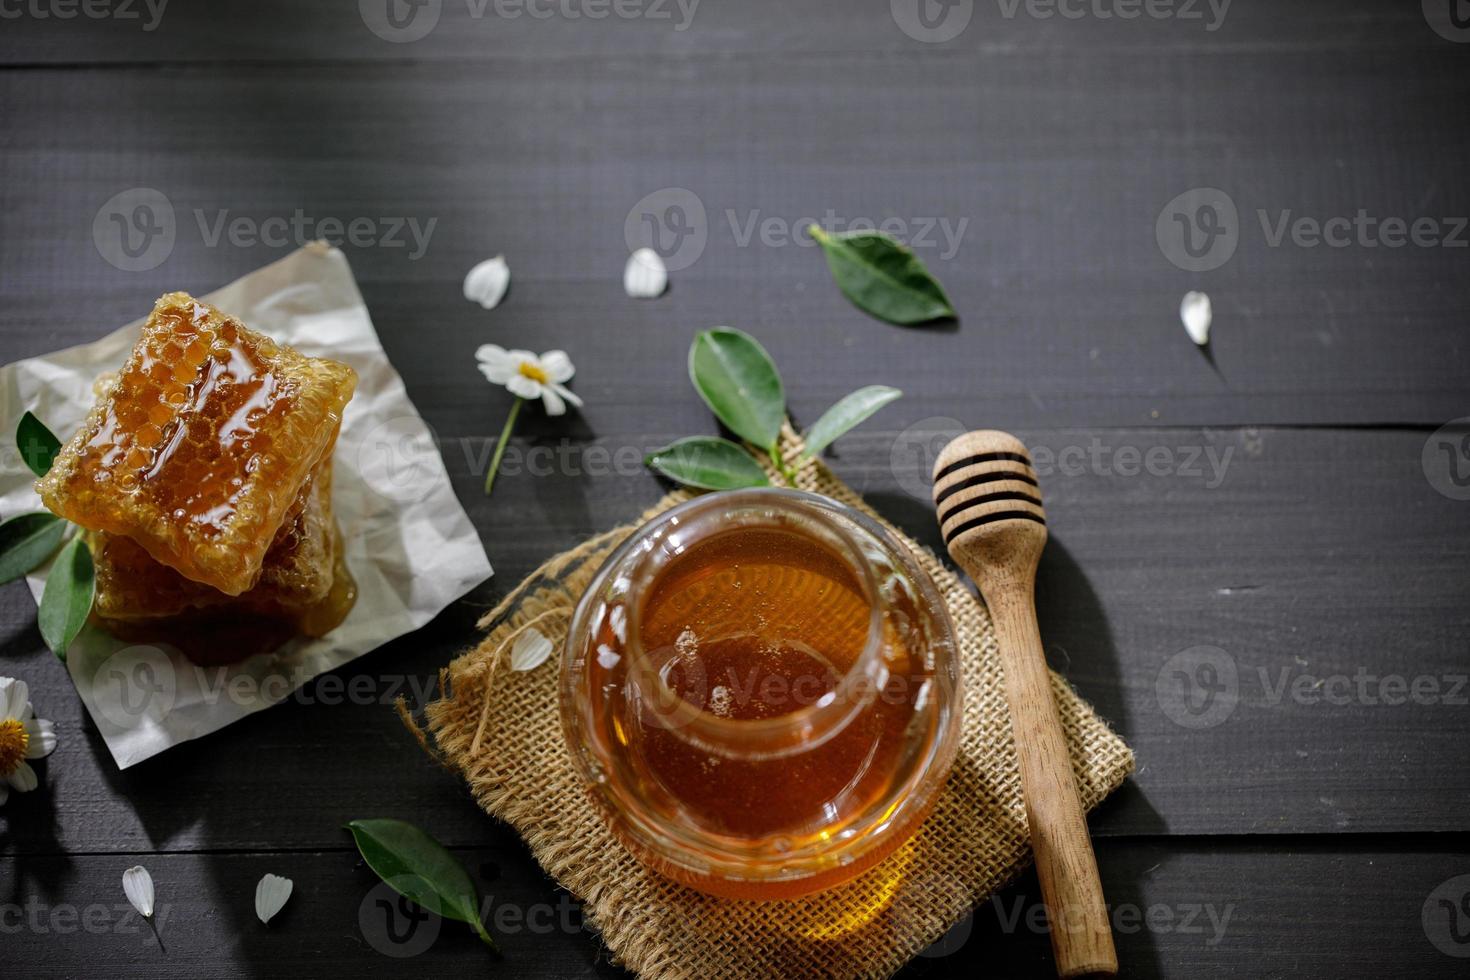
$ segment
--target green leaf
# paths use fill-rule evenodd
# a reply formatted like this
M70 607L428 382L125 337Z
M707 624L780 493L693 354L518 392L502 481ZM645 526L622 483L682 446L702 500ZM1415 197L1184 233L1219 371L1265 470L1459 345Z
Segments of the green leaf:
M690 349L689 369L692 382L702 398L718 418L735 434L760 448L774 450L785 418L785 396L781 378L771 357L752 336L727 326L698 333Z
M79 536L72 539L61 552L49 572L38 610L38 625L43 638L54 654L64 660L69 647L85 623L93 603L95 578L92 556L84 541Z
M875 231L859 231L829 234L815 224L807 229L824 250L831 273L842 292L859 308L885 321L903 325L911 325L957 316L942 287L910 249L884 233Z
M412 824L392 819L361 819L349 822L346 827L352 834L362 856L375 873L394 890L434 914L469 924L491 949L499 950L480 919L478 893L469 875L458 862L439 842Z
M806 446L804 456L815 456L836 439L868 418L885 405L901 397L902 393L899 389L873 384L854 391L829 408L807 432L804 438Z
M16 439L21 456L29 468L40 478L46 475L61 447L60 441L35 415L28 411L23 414L17 428Z
M45 511L21 514L0 524L0 584L7 583L23 576L41 564L55 552L67 527L66 522Z
M688 437L658 450L646 457L645 464L656 471L684 485L708 490L725 490L769 485L769 480L758 462L742 447L731 441L715 437Z

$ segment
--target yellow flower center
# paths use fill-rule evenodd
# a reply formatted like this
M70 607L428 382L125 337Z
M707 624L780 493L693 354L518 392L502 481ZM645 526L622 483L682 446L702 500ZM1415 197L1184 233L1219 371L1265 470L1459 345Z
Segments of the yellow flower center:
M531 362L521 362L518 367L518 372L523 376L540 383L545 384L549 382L549 376L546 371L536 364Z
M7 775L14 771L25 758L29 742L29 736L21 722L15 719L0 720L0 774Z

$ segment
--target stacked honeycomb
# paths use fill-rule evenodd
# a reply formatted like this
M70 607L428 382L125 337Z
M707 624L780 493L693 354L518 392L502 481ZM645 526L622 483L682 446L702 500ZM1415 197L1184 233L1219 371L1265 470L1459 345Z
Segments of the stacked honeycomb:
M44 502L53 512L88 529L131 538L162 564L231 596L247 592L259 581L267 551L313 469L330 453L356 380L351 368L331 360L308 358L242 326L239 322L181 292L160 297L136 347L112 384L102 385L96 406L37 486Z
M49 509L87 529L97 569L96 613L104 626L126 639L178 639L208 660L235 659L298 632L319 636L341 622L356 595L343 561L331 505L331 453L357 377L348 366L326 359L309 358L249 330L232 318L182 292L160 297L123 369L95 385L96 404L80 431L67 443L37 488Z

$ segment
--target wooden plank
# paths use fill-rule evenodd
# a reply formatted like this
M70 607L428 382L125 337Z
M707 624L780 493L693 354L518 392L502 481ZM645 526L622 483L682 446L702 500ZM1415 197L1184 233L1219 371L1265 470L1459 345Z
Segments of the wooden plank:
M68 858L0 858L0 913L5 934L0 961L39 976L93 975L98 962L108 963L108 976L211 980L249 970L284 978L358 977L385 970L403 978L495 973L508 976L620 976L573 902L516 849L480 847L456 853L477 878L490 927L506 952L496 964L465 926L431 919L420 922L379 904L382 887L350 848L315 852L151 854L142 859L155 880L163 955L150 931L127 909L119 879L131 855L79 855ZM1438 889L1470 866L1470 845L1461 835L1452 839L1257 842L1107 841L1098 853L1123 968L1126 976L1367 976L1432 978L1463 976L1463 962L1440 949L1458 951L1431 907L1426 931L1423 912ZM1028 873L1014 886L996 895L899 975L910 978L973 977L978 966L994 977L1035 977L1049 973L1048 937L1034 877ZM252 914L255 883L266 872L292 877L296 894L268 929Z
M207 5L168 0L117 0L88 4L28 0L5 6L0 65L46 65L253 62L455 60L573 58L611 52L624 57L831 50L932 57L938 54L1003 54L1105 44L1151 54L1163 50L1220 48L1376 52L1391 38L1396 50L1442 51L1447 43L1430 30L1418 7L1384 1L1356 4L1349 12L1327 0L1305 0L1286 6L1208 3L1163 5L1163 15L1128 14L1127 5L978 3L955 37L926 44L905 31L914 15L892 13L889 4L812 0L793 6L771 0L719 3L709 0L624 0L616 4L590 0L435 0L398 6L399 30L385 27L383 2L302 5L283 0L219 0Z
M1470 627L1463 591L1470 559L1470 504L1444 498L1429 485L1419 464L1424 434L1406 431L1152 430L1023 431L1037 457L1053 535L1039 574L1043 638L1054 663L1136 749L1141 771L1092 820L1099 835L1468 831L1470 717L1463 639ZM714 431L708 418L692 418L686 431L568 441L542 419L528 425L491 500L465 460L485 457L483 434L492 430L468 409L438 419L447 465L497 570L496 578L427 627L306 688L294 701L122 773L115 771L63 674L34 631L32 602L16 585L0 591L5 670L31 681L40 713L59 722L62 743L47 767L47 792L11 798L10 847L28 852L330 846L342 821L382 811L388 787L450 844L482 842L489 825L457 781L424 758L387 706L393 696L426 690L442 665L471 642L478 613L553 552L637 514L659 496L658 483L638 466L610 473L620 449L625 460L682 433ZM876 422L841 441L833 466L884 513L931 548L939 544L929 507L917 495L924 434L879 430ZM1197 711L1224 677L1208 667L1234 671L1235 683L1213 711ZM928 410L901 401L881 415L887 428ZM1126 446L1164 475L1119 476L1133 458ZM1073 473L1071 445L1089 455L1096 440L1099 464ZM528 448L547 450L526 469Z
M484 339L572 350L588 396L640 413L639 428L664 422L648 408L683 396L677 364L694 329L729 322L762 335L815 413L880 364L885 380L934 401L937 415L964 410L1008 427L1396 423L1435 426L1466 413L1470 351L1461 325L1470 297L1464 248L1271 247L1267 230L1282 218L1470 216L1470 189L1458 176L1467 131L1442 124L1470 91L1456 51L1378 59L1246 47L1217 60L1237 83L1220 87L1193 46L1142 57L1132 48L1101 45L1082 60L1072 47L955 61L839 52L701 59L600 57L576 66L543 60L366 66L0 73L6 234L0 242L0 338L8 357L33 354L135 317L165 288L210 288L278 257L290 248L251 243L255 229L302 215L305 234L367 218L373 245L348 249L387 345L419 398L477 402L484 394L467 354ZM788 234L831 211L833 223L898 218L964 313L958 329L902 330L866 319L838 294L816 249L794 244ZM631 303L620 292L627 220L639 226L639 200L663 188L688 188L705 211L703 250L660 302ZM1226 188L1241 212L1239 250L1224 267L1188 274L1167 261L1155 238L1155 221L1170 198L1196 185ZM100 210L104 236L117 233L105 203L134 187L154 187L172 202L176 244L158 268L127 273L104 262L92 238ZM507 305L490 315L460 298L460 278L477 260L506 252L515 280ZM1176 315L1181 294L1206 288L1215 304L1214 370L1186 338ZM874 155L866 134L877 131L904 152ZM414 220L427 246L420 259L411 233L392 219ZM1382 139L1363 140L1364 119L1382 121Z

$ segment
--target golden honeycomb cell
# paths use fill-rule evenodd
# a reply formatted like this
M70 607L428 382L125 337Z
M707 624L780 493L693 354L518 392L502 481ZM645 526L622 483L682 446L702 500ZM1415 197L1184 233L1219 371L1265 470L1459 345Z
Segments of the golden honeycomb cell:
M294 636L320 637L339 626L356 603L357 586L344 560L341 537L333 525L330 562L331 578L327 592L314 602L302 605L267 595L260 587L239 597L223 597L215 604L187 609L177 614L146 618L113 618L104 614L100 606L94 608L98 624L114 636L127 642L168 644L180 650L189 660L202 665L224 665L274 650Z
M333 581L333 523L331 505L331 460L319 464L295 502L266 554L257 586L238 597L231 597L204 583L195 582L155 560L137 542L125 537L95 531L89 534L96 572L95 610L104 619L122 621L152 620L247 599L260 606L277 605L287 610L302 610L326 598Z
M169 293L158 300L133 351L112 385L100 385L98 403L36 488L54 513L91 530L131 538L161 563L230 595L238 595L256 586L268 550L312 470L329 455L357 378L350 367L331 360L307 357L243 326L239 321L184 293Z

